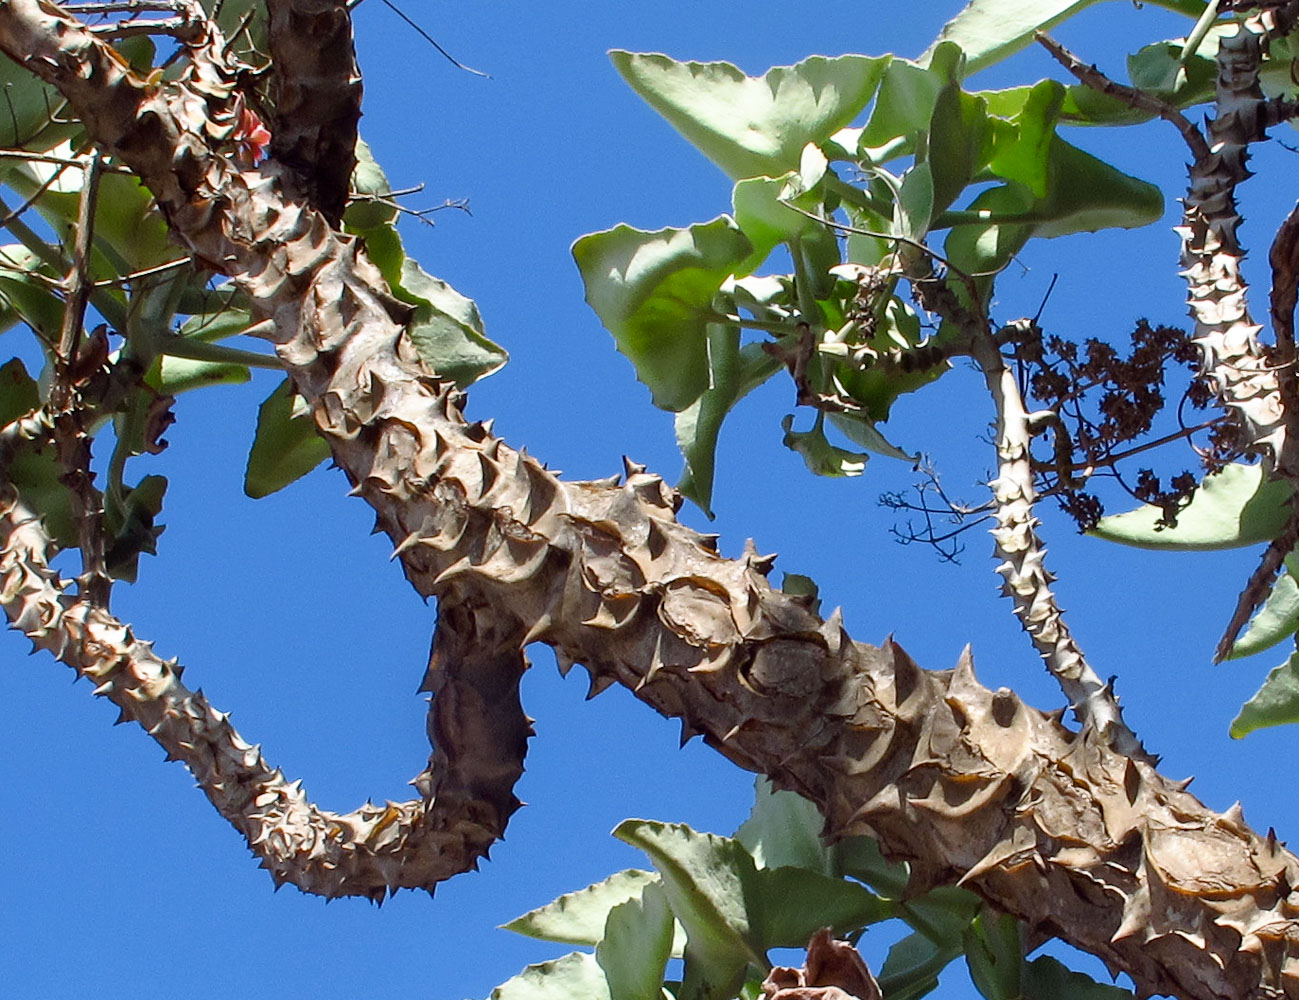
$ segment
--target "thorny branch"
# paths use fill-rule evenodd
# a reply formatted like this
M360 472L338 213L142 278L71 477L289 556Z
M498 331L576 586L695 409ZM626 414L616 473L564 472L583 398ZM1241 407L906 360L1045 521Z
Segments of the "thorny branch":
M407 309L393 298L361 249L292 195L293 181L273 158L257 167L225 155L235 127L233 71L212 39L194 53L196 77L153 89L130 75L94 37L41 0L10 0L0 8L0 48L61 88L104 151L120 157L147 183L176 233L199 259L216 263L249 297L340 465L393 539L414 588L438 599L445 629L499 653L505 679L520 667L518 643L552 644L562 665L584 664L596 692L618 681L743 767L763 772L819 805L831 836L874 835L890 856L910 862L917 887L958 880L1044 936L1059 935L1132 975L1141 993L1170 992L1198 1000L1299 996L1298 858L1246 827L1238 810L1216 815L1144 760L1115 753L1090 726L1077 734L1023 705L1012 692L980 686L967 655L954 671L923 672L892 642L879 649L851 641L835 614L826 622L764 580L772 561L755 553L730 561L674 518L675 497L661 480L632 465L624 482L566 483L461 415L458 395L418 361L404 338ZM274 850L276 873L327 894L374 891L352 880L354 858L386 886L405 884L402 856L385 852L417 822L401 808L357 818L339 831L235 737L226 720L187 692L124 627L72 598L44 565L45 539L10 493L0 523L0 599L14 624L41 645L102 675L98 690L182 752L196 733L215 763L200 779ZM469 734L486 738L478 749L511 746L493 716ZM250 778L267 789L248 802L240 791ZM483 802L472 779L466 797Z
M1222 404L1239 424L1244 446L1262 457L1273 476L1299 484L1299 439L1296 434L1296 398L1279 375L1277 358L1257 340L1260 329L1248 312L1247 285L1240 270L1244 254L1236 234L1241 219L1235 203L1235 188L1248 177L1248 145L1266 138L1266 129L1297 114L1293 102L1265 99L1259 83L1259 68L1268 39L1288 32L1299 16L1299 2L1270 3L1241 21L1236 34L1221 38L1217 55L1216 115L1207 122L1208 139L1149 95L1115 84L1055 43L1041 39L1056 58L1082 82L1137 107L1155 111L1178 126L1194 155L1183 221L1178 231L1182 239L1181 260L1189 287L1188 299L1195 326L1193 336L1202 353L1202 370L1212 381ZM1299 535L1299 507L1292 501L1287 525L1269 547L1242 592L1214 655L1217 660L1226 658L1240 630L1266 598L1284 558Z

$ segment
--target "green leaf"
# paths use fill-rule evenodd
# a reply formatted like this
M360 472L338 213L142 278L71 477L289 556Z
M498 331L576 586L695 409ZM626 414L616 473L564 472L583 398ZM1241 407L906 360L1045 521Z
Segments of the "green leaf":
M1048 148L1045 196L1036 197L1029 185L1016 181L982 192L966 210L937 220L936 225L950 224L955 227L945 243L948 259L967 273L985 275L1000 270L1030 237L1053 237L1108 228L1136 228L1159 220L1164 212L1162 194L1157 187L1126 174L1055 136ZM979 221L976 217L991 218L990 222Z
M740 332L734 327L710 324L707 336L710 384L698 399L675 415L676 439L685 459L686 470L677 488L681 494L694 502L711 518L711 496L714 480L716 444L724 418L740 399L782 369L781 362L756 343L739 347Z
M984 908L964 931L963 940L967 964L972 980L982 995L989 1000L1019 1000L1022 994L1022 972L1024 967L1025 947L1022 925L1014 917Z
M941 947L917 931L900 940L891 947L878 977L879 984L884 995L891 1000L914 1000L927 994L937 987L939 973L962 952L958 942Z
M1087 975L1070 970L1055 958L1048 956L1041 956L1026 965L1023 976L1023 1000L1133 1000L1133 995L1130 991L1114 986L1097 982Z
M37 256L18 243L0 247L0 329L8 329L20 321L31 328L48 344L57 343L62 325L64 305L47 280L42 281L35 273L44 271Z
M806 868L786 866L759 870L757 882L762 901L759 911L763 917L758 933L763 949L778 947L805 947L812 935L822 927L830 927L837 936L898 915L896 907L858 883L828 876Z
M799 167L802 151L808 143L821 143L852 122L874 94L891 58L847 55L832 59L815 55L791 67L775 67L761 77L749 77L729 62L679 62L661 54L644 54L615 50L609 54L617 70L635 91L688 140L734 179L759 176L775 176Z
M146 476L117 502L112 491L106 492L105 503L104 528L110 540L105 553L105 568L111 577L131 583L136 582L139 557L142 553L156 555L156 540L164 529L155 523L162 509L164 495L168 484L165 477L157 475Z
M413 258L407 256L395 225L396 211L372 198L351 203L344 217L344 228L363 238L370 259L376 264L395 296L415 308L407 327L407 336L425 365L462 388L500 369L509 358L504 349L487 338L476 304L445 282L426 273ZM365 195L389 195L390 184L365 143L358 140L353 184Z
M795 203L810 211L820 206L821 198L805 193L802 174L790 171L777 177L753 177L736 182L733 192L734 216L736 223L752 245L752 266L757 266L777 244L801 241L821 244L820 256L831 257L838 263L838 248L836 236L826 225L808 217L790 206Z
M593 954L575 952L556 960L528 966L524 971L493 990L489 1000L614 1000L604 973Z
M1285 569L1278 577L1265 603L1243 634L1236 640L1227 658L1235 659L1253 655L1275 645L1285 638L1294 634L1299 625L1299 581L1295 578L1299 568L1299 554L1293 552L1286 556Z
M869 837L860 836L843 839L833 847L836 870L842 874L859 879L890 898L897 898L903 895L909 878L909 872L905 863L888 862L882 855L877 841Z
M939 92L951 81L943 75L908 60L894 59L885 72L873 110L859 137L858 154L868 161L877 162L914 150L916 139L928 129Z
M254 499L264 497L281 489L310 472L330 456L328 445L316 434L314 421L300 397L295 394L290 380L286 378L264 402L259 409L258 423L245 474L245 493Z
M1206 476L1177 515L1177 525L1173 528L1159 526L1162 510L1156 506L1145 505L1132 511L1103 518L1090 533L1095 537L1136 547L1193 551L1237 548L1272 540L1285 526L1292 489L1285 481L1269 481L1262 466L1233 463L1217 473Z
M739 987L749 964L764 970L768 965L759 942L763 916L757 910L761 898L753 859L738 841L693 831L686 825L627 819L615 829L614 836L646 852L660 873L674 914L686 929L686 970L680 1000L726 999Z
M820 836L826 822L814 805L794 792L775 790L766 776L759 776L755 785L755 802L748 818L735 833L735 837L751 854L758 868L797 867L827 875L839 875Z
M1271 671L1260 688L1242 707L1236 718L1232 721L1229 732L1233 738L1240 738L1258 729L1299 722L1299 651L1295 651L1286 662Z
M710 387L707 327L716 318L711 303L724 282L734 274L747 274L746 263L754 247L730 217L725 216L686 228L648 232L623 225L580 238L571 248L585 284L586 299L615 339L618 349L631 360L640 380L648 386L658 407L676 412L684 410Z
M917 163L904 172L894 215L893 230L895 234L916 242L922 242L929 229L934 216L935 198L933 174L928 161Z
M874 453L909 462L917 462L919 455L909 454L888 441L878 429L875 422L856 414L848 413L829 413L829 419L832 425L854 443ZM945 366L934 368L935 373L941 373L946 367ZM926 383L933 379L925 379Z
M830 444L823 431L824 413L818 413L812 429L805 432L792 431L794 415L787 415L782 421L782 428L785 432L783 442L785 446L799 453L810 471L817 475L831 477L849 477L862 475L869 455L846 451Z
M994 150L994 132L987 113L986 102L981 98L965 93L957 82L949 82L938 93L929 125L928 140L925 161L932 170L932 190L933 210L938 213L948 208L989 161Z
M1055 136L1055 125L1059 119L1066 91L1060 84L1052 80L1043 80L1032 87L1021 89L1022 103L1014 109L1007 107L996 112L1009 127L995 129L992 155L988 166L993 174L1007 181L1017 181L1027 187L1035 199L1046 198L1049 175L1050 152Z
M568 893L503 925L502 928L529 937L569 944L594 946L602 939L609 915L614 907L640 896L647 885L661 882L657 873L634 869L628 869L576 892Z
M621 1000L663 1000L664 971L672 950L674 918L661 882L645 884L640 896L619 904L610 912L603 938L596 948L595 958L605 975L611 997Z
M76 546L77 534L69 491L60 479L63 469L52 444L41 448L30 442L20 443L12 455L6 471L8 480L17 490L30 509L39 513L45 528L60 547L67 548ZM40 406L39 386L28 374L22 361L15 357L0 368L0 427Z
M1096 2L1098 0L972 0L957 16L945 24L938 38L920 58L921 63L928 64L938 47L945 41L956 43L966 54L969 74L1005 59L1032 43L1034 31L1046 31Z
M247 383L251 377L248 367L243 365L204 361L164 356L159 359L157 375L149 377L149 382L163 395L175 396L190 390L212 385Z

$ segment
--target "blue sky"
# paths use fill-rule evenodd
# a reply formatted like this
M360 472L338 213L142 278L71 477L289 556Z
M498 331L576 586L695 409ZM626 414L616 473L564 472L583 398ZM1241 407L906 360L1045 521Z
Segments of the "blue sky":
M541 648L524 686L525 708L539 720L519 794L528 802L480 872L452 880L434 898L407 892L379 908L352 899L327 905L289 889L275 893L234 832L140 729L110 726L116 712L11 633L0 640L0 825L8 839L0 900L0 993L37 1000L78 997L288 998L391 993L442 1000L481 997L525 965L564 951L494 929L525 910L643 860L607 833L627 816L673 820L728 834L746 817L752 781L697 742L677 750L677 729L616 688L588 705L580 671L562 682ZM491 335L511 351L511 365L470 392L470 415L496 417L496 431L575 479L613 474L626 454L674 480L681 469L668 415L657 410L587 306L567 247L578 235L623 221L650 229L708 219L729 208L730 183L622 85L604 53L613 47L735 62L751 74L816 53L919 54L960 3L740 2L409 4L404 8L461 60L491 74L490 81L455 70L377 0L365 0L355 15L367 95L361 129L396 187L425 183L415 208L467 197L473 214L439 211L435 228L404 222L408 250L428 269L478 301ZM186 676L326 808L350 809L366 798L401 798L427 756L420 682L434 615L411 591L340 474L322 471L261 502L242 497L242 472L258 404L275 383L265 377L184 397L157 470L171 477L160 556L142 563L140 584L116 594L117 613L189 668ZM924 667L948 668L968 641L984 683L1014 687L1043 709L1062 702L998 593L986 535L971 532L961 566L894 543L878 494L910 485L909 467L876 457L861 480L813 480L780 441L779 419L793 406L789 383L777 379L743 403L722 436L715 501L724 552L738 553L747 537L782 556L776 568L815 577L827 606L842 605L852 635L876 643L891 633ZM1276 794L1276 765L1294 753L1296 733L1281 728L1230 742L1228 722L1283 653L1212 667L1210 653L1254 558L1250 553L1181 556L1134 552L1077 536L1070 522L1044 509L1045 533L1073 629L1101 674L1117 674L1130 721L1174 778L1196 774L1199 795L1219 810L1239 799L1256 829L1299 830L1294 798ZM999 316L1032 315L1056 272L1060 274L1042 323L1065 336L1122 335L1137 317L1181 324L1185 311L1172 225L1185 169L1171 130L1155 126L1117 136L1071 134L1069 139L1167 187L1167 223L1133 234L1074 237L1038 249L1001 282ZM952 491L975 499L993 458L983 437L991 412L974 373L958 370L922 395L900 401L888 428L897 443L930 453ZM1185 31L1185 21L1122 1L1103 4L1059 35L1088 58L1121 70L1120 40L1139 44ZM1271 229L1290 206L1275 180L1292 155L1273 143L1257 157L1244 234L1262 263ZM1043 55L1028 53L978 82L989 87L1055 72ZM863 947L877 966L885 937L868 935ZM938 995L973 995L959 974Z

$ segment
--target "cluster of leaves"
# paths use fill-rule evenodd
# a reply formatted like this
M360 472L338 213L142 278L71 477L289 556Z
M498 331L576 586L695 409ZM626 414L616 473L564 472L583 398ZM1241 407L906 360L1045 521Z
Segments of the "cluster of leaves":
M797 401L816 410L810 430L793 431L793 416L784 417L785 441L820 475L860 474L868 456L829 443L826 422L864 451L910 458L878 431L895 400L941 377L960 332L949 325L927 330L907 298L904 276L930 238L946 233L941 256L979 295L987 301L994 277L1031 238L1148 224L1163 213L1160 191L1083 152L1058 135L1057 126L1083 113L1069 88L1050 80L1008 91L969 91L962 85L966 72L994 56L981 49L970 58L950 39L939 43L919 62L888 56L816 57L751 78L728 63L677 62L665 56L614 52L614 64L635 91L735 181L731 214L681 229L646 231L623 226L581 238L573 249L591 304L660 407L677 413L676 432L687 466L680 490L708 510L717 438L723 419L740 398L784 367L794 376ZM779 248L793 273L758 275Z
M246 334L256 325L245 297L231 286L213 282L211 274L176 247L148 189L109 160L97 174L84 128L69 117L59 94L10 60L0 60L0 85L9 113L0 116L0 146L23 155L0 158L0 184L13 206L0 194L0 225L13 241L0 246L0 331L23 325L37 336L45 369L34 377L19 356L0 367L0 425L43 407L49 396L66 309L78 213L90 183L97 186L88 264L90 316L99 324L95 336L80 336L81 352L73 359L80 423L91 437L110 429L114 449L103 465L104 547L110 576L134 581L139 554L154 552L167 479L154 473L133 479L126 474L132 458L162 451L161 430L174 420L172 405L180 393L250 380L252 368L280 368L258 340L241 347L227 342ZM397 296L412 305L411 339L424 361L462 386L501 367L506 353L486 338L474 303L426 273L405 253L395 225L398 212L387 180L362 142L345 228L362 238ZM260 406L244 487L251 497L262 497L296 480L328 457L328 450L286 378ZM65 463L51 444L14 437L6 472L62 548L79 542ZM253 0L221 3L216 20L232 32L232 49L258 65L266 63L264 13ZM184 67L183 50L161 59L149 37L135 34L117 45L136 73L172 78Z
M557 995L581 1000L727 1000L732 997L757 998L772 966L767 954L772 948L802 948L821 927L855 943L868 929L891 920L903 921L910 930L892 946L877 978L886 1000L916 1000L936 988L941 971L962 955L980 995L995 1000L1131 1000L1129 991L1098 983L1047 956L1028 959L1023 927L1010 917L993 912L969 891L948 887L908 896L906 866L885 862L873 840L854 837L826 847L819 836L823 821L813 806L792 792L775 792L760 778L752 814L732 838L697 832L686 825L627 819L613 835L645 852L654 870L625 870L582 890L567 894L504 925L507 929L543 940L594 948L530 967L495 990L491 1000L529 1000Z
M1132 483L1126 481L1118 464L1125 458L1148 451L1154 445L1189 436L1195 430L1207 430L1208 446L1199 453L1208 471L1217 471L1241 456L1235 426L1223 415L1189 428L1183 418L1183 405L1176 407L1178 430L1153 442L1145 440L1165 407L1165 381L1169 364L1178 364L1194 374L1182 392L1183 403L1200 412L1214 403L1210 385L1198 375L1197 350L1182 328L1152 325L1142 319L1130 334L1131 351L1125 356L1107 341L1090 337L1081 344L1059 336L1040 337L1034 329L1014 347L1030 397L1042 402L1055 416L1052 455L1035 457L1034 462L1041 479L1040 494L1054 497L1084 532L1095 527L1105 510L1094 490L1096 474L1108 474L1136 499L1161 509L1161 523L1171 527L1197 484L1197 476L1186 470L1171 477L1167 489L1152 467L1139 467Z

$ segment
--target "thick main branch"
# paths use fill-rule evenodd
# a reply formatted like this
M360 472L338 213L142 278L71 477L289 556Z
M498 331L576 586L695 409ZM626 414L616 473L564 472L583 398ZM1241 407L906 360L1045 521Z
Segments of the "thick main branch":
M11 0L0 7L0 47L61 88L98 142L141 174L184 243L235 279L275 327L276 347L345 471L395 542L411 584L446 608L474 607L506 635L518 627L589 670L596 690L618 681L743 767L762 772L820 805L831 835L873 834L891 856L911 861L920 881L959 881L1045 934L1060 936L1132 975L1140 989L1203 999L1299 996L1299 859L1245 826L1237 811L1218 816L1145 763L1115 753L1090 734L1075 735L1004 690L992 692L977 683L968 657L954 671L926 672L891 642L881 649L851 641L835 615L825 622L766 583L770 561L753 554L731 561L675 519L676 496L660 479L632 466L622 482L567 483L460 414L455 392L419 363L402 335L405 316L355 242L335 234L320 215L282 195L275 164L245 170L212 152L202 118L176 110L220 110L185 86L164 92L132 77L85 32L39 0Z

